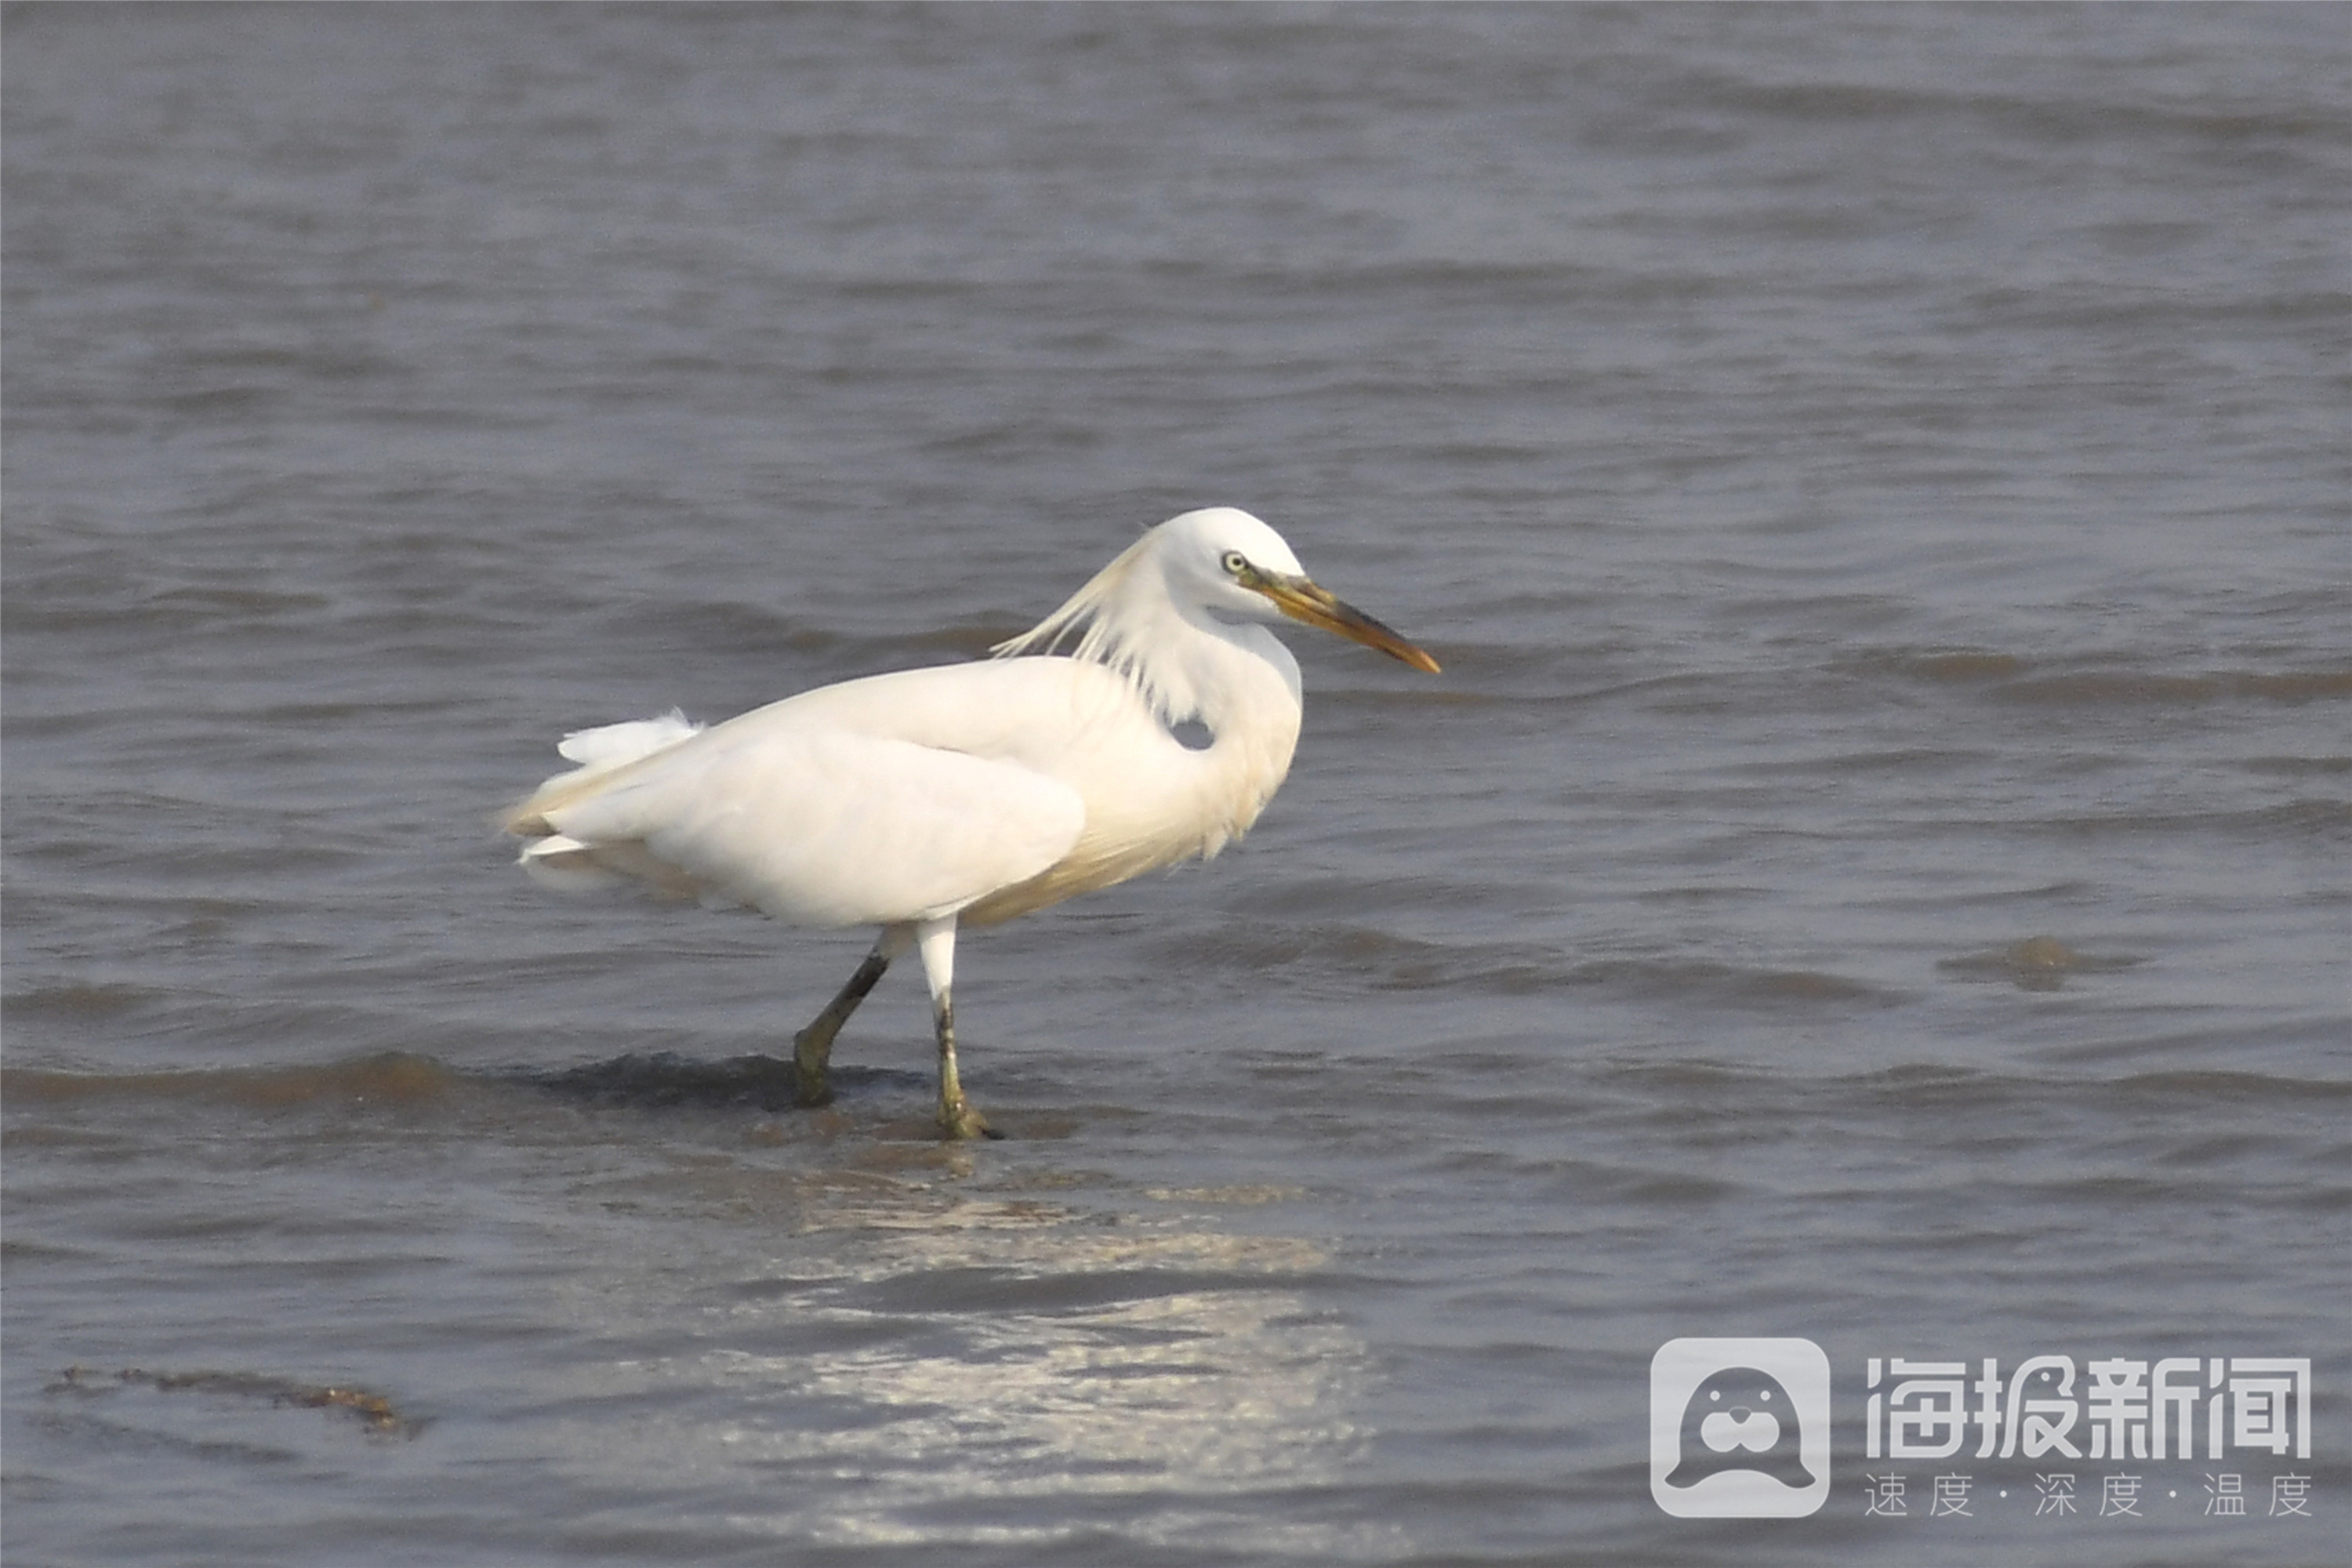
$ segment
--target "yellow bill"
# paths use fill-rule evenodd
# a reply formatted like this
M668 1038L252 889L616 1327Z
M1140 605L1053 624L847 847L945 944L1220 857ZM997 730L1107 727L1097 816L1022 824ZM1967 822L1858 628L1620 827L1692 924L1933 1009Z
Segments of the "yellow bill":
M1345 603L1303 576L1283 577L1255 572L1244 581L1291 618L1329 631L1392 657L1425 673L1439 674L1441 666L1430 654L1378 620Z

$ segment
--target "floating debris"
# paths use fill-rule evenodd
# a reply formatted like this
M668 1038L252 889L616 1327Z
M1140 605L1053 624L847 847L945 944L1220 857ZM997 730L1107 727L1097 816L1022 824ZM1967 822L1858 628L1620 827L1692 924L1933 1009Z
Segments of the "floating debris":
M2054 991L2061 988L2069 973L2109 972L2134 966L2145 961L2137 956L2085 954L2048 935L2037 935L2003 947L1940 961L1938 970L1971 978L2006 980L2027 991Z
M46 1393L110 1394L127 1387L145 1387L165 1393L201 1392L268 1401L272 1405L346 1410L361 1420L373 1435L408 1438L417 1436L427 1423L403 1416L387 1397L358 1388L307 1384L267 1374L221 1372L161 1373L132 1367L106 1373L77 1365L68 1367Z

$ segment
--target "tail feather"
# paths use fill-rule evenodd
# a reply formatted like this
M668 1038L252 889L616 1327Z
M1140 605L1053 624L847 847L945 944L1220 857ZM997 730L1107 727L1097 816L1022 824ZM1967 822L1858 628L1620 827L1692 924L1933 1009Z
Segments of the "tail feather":
M557 748L561 755L582 765L584 770L603 770L623 765L672 746L699 731L702 727L688 720L681 710L674 708L669 713L657 718L623 722L567 733Z
M544 814L578 796L584 788L615 771L677 745L700 731L703 727L688 720L680 710L673 709L667 715L569 732L558 745L559 754L580 766L551 777L505 816L502 825L509 833L544 841L553 831ZM563 849L543 851L547 857L575 852L586 846L569 845ZM551 864L538 868L539 871L555 872L559 868Z
M519 854L519 864L534 881L558 890L569 892L594 890L618 886L627 879L597 864L592 845L561 835L550 835L527 843Z

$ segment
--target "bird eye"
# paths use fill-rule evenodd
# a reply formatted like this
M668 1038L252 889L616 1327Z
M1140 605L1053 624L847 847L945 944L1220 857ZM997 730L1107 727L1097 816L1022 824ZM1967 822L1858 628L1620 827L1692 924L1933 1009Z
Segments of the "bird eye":
M1249 570L1249 563L1240 552L1229 550L1221 558L1222 567L1230 574L1240 577Z

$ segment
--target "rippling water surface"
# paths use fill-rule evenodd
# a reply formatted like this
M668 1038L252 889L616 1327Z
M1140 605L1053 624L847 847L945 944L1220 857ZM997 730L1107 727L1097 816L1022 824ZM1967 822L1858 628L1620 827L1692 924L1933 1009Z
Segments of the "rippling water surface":
M2352 35L2324 8L145 8L27 6L5 14L5 1545L12 1564L705 1562L969 1563L2321 1563L2342 1558L2352 1239ZM560 732L679 705L706 719L851 674L974 656L1050 609L1143 525L1215 500L1281 527L1318 577L1436 651L1441 679L1301 634L1309 717L1291 781L1244 846L967 942L959 972L968 1087L1011 1138L976 1149L931 1142L921 987L895 974L844 1038L839 1104L796 1110L771 1055L855 964L863 941L650 905L553 900L512 871L491 815L553 767ZM2036 1511L2043 1464L1920 1460L1897 1520L1863 1434L1868 1358L2024 1359L2309 1357L2312 1451L2137 1464L2137 1517L2105 1508L2116 1463L2083 1458L2075 1512ZM1809 1338L1833 1368L1831 1497L1802 1521L1671 1519L1651 1497L1651 1357L1676 1336ZM1967 1474L1969 1513L1930 1516L1937 1476ZM2221 1473L2242 1478L2246 1518L2208 1513Z

